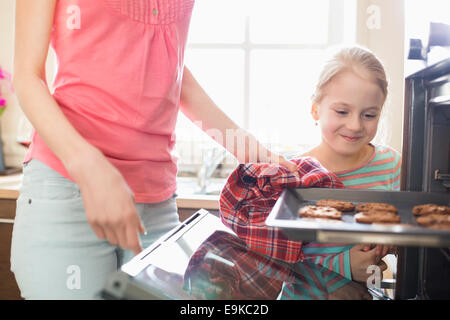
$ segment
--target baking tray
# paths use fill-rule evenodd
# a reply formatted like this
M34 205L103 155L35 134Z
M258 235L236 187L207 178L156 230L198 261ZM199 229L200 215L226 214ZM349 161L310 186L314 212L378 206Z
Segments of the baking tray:
M360 190L316 188L285 189L275 204L266 221L266 225L279 228L291 240L345 243L368 243L391 244L401 246L440 247L450 247L450 231L431 229L418 225L412 212L412 208L416 205L430 203L442 205L450 205L450 195L443 193L434 193L399 191ZM401 222L395 225L383 224L364 224L354 221L355 212L343 212L342 221L334 220L302 218L297 215L300 207L314 204L321 199L332 199L349 201L355 204L367 202L380 202L392 204L397 207Z

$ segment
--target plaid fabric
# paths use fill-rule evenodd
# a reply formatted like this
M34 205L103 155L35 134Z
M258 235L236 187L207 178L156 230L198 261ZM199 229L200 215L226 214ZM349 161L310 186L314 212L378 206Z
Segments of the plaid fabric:
M245 243L233 235L222 231L216 231L198 248L191 258L184 276L184 289L193 297L200 299L250 299L254 300L269 299L305 299L309 300L328 299L329 294L352 282L326 268L308 261L295 264L287 264L247 249Z
M309 157L290 160L296 164L298 169L297 174L293 174L283 167L275 164L242 164L238 166L228 179L220 195L220 216L223 223L230 228L247 244L248 248L262 254L290 263L303 261L307 258L302 250L302 242L289 240L278 228L269 227L265 225L265 221L275 203L285 188L313 187L330 188L344 188L343 184L333 173L329 172L314 159ZM348 260L348 248L340 245L341 251L332 251L332 262L328 261L331 267L342 265L339 261ZM343 268L338 272L349 278L349 267ZM347 250L347 255L345 259L338 255L344 251Z

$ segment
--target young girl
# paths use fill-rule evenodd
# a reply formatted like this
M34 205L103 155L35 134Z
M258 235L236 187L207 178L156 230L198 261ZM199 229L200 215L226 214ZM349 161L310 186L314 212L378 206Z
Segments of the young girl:
M305 154L315 158L326 168L336 174L347 188L358 188L392 190L399 190L401 158L400 153L392 148L370 143L376 135L381 112L387 96L387 81L384 69L380 61L368 50L358 47L349 47L341 50L328 61L321 74L314 93L311 113L315 121L320 125L322 140L320 144Z
M313 97L312 116L320 125L322 133L322 143L297 159L291 159L297 164L299 176L295 176L282 170L276 170L270 165L240 166L229 178L220 198L222 221L236 232L250 248L266 255L292 263L305 259L324 266L353 280L364 281L368 277L367 267L374 264L379 265L381 270L387 266L380 259L392 250L391 246L377 245L378 246L344 244L291 241L275 228L267 227L264 222L271 209L283 189L290 187L368 188L375 189L399 190L400 168L401 159L399 153L392 148L372 145L371 141L375 137L380 116L387 94L387 82L384 68L378 59L368 50L357 47L343 48L325 65L318 81Z
M177 160L173 153L177 115L181 109L191 121L202 121L204 131L213 128L225 137L228 130L236 131L240 128L215 105L184 65L184 53L194 0L98 0L17 0L16 5L14 84L21 107L35 129L30 148L24 161L24 174L16 211L11 250L11 266L23 297L29 299L91 299L103 286L107 276L142 249L179 223L175 198L177 166ZM52 94L45 82L45 65L50 43L59 63ZM235 150L234 145L226 148L244 162L253 155ZM289 167L293 164L268 151L266 160L273 160ZM255 145L254 137L246 135L247 146Z
M401 154L389 146L375 145L371 143L376 134L381 113L388 94L388 83L384 67L378 58L371 52L364 48L354 46L341 49L326 63L319 77L312 99L311 113L313 118L320 127L322 140L320 144L305 154L316 159L327 169L335 174L347 188L359 189L400 190ZM386 246L379 246L375 249L380 256L384 256L390 248Z

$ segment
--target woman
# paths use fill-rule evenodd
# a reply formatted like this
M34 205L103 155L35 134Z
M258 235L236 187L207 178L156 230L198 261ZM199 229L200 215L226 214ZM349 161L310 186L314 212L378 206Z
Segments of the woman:
M176 189L176 159L171 155L175 142L174 132L177 114L180 109L193 121L201 121L203 130L217 129L225 138L227 130L239 130L238 126L215 105L184 66L184 51L194 0L123 1L113 0L94 1L90 0L18 0L16 8L16 31L14 83L21 107L35 129L31 145L24 162L24 177L18 201L12 242L11 265L24 298L53 299L92 298L104 284L107 275L179 222L174 194ZM53 90L51 94L45 82L45 63L50 43L59 62ZM255 140L251 135L246 135L246 152L218 140L241 161L246 161L266 150L258 144L257 150L248 150ZM258 157L258 161L278 162L292 171L296 170L295 165L268 151L266 157Z

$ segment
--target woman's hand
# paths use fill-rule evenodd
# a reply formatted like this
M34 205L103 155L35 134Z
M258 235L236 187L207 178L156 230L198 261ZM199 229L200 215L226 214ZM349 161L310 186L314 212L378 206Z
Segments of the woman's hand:
M282 156L271 152L269 150L270 154L269 161L271 163L276 163L286 168L291 172L295 174L298 174L298 169L296 164L291 161L288 160ZM265 162L264 159L259 159L259 162Z
M79 186L81 191L85 208L87 219L97 236L101 239L107 239L111 245L119 245L121 248L131 250L136 254L143 250L140 242L139 233L145 233L145 229L140 219L134 203L133 193L118 170L98 151L83 159L83 162L68 168L69 173Z
M262 145L253 135L247 133L243 133L248 135L245 138L245 152L243 157L238 149L236 153L238 160L245 163L251 162L264 163L271 163L278 164L286 168L293 173L297 173L298 169L295 163L278 154L271 151Z

